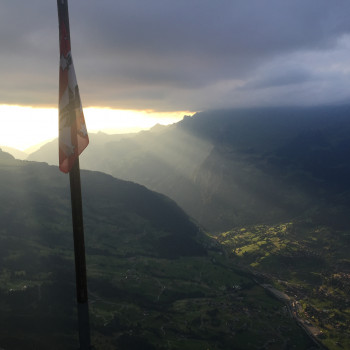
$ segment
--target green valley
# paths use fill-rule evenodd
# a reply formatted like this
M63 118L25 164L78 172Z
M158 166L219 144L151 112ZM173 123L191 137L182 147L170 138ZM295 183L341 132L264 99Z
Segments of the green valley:
M82 175L86 234L86 244L92 337L96 349L254 349L258 348L273 349L289 348L311 349L314 345L285 310L284 304L274 298L254 282L252 275L233 266L215 241L204 234L173 201L140 185L118 180L104 174L84 171ZM77 344L73 253L67 177L59 172L57 168L43 164L15 160L5 153L0 153L0 193L2 200L0 204L1 227L0 290L0 346L5 349L76 349Z
M320 341L330 349L344 349L350 347L350 335L349 331L350 319L350 302L349 298L350 284L349 268L350 264L348 252L350 233L349 229L341 230L323 225L316 225L310 218L306 220L298 220L276 225L259 225L237 228L216 236L217 241L223 245L231 259L239 266L255 274L260 283L284 292L290 297L288 304L296 316L306 328L317 327L312 331Z

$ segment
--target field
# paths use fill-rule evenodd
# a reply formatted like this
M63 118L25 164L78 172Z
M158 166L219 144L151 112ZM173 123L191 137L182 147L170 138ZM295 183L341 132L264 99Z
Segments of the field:
M301 220L272 226L266 225L259 225L239 228L224 233L216 237L217 241L224 245L229 256L237 265L255 274L262 283L271 283L273 287L286 293L291 299L291 307L296 316L308 327L316 326L319 340L330 349L343 349L350 348L350 300L349 296L350 286L350 261L348 254L350 232L345 230L337 230L328 226L313 224L311 220Z

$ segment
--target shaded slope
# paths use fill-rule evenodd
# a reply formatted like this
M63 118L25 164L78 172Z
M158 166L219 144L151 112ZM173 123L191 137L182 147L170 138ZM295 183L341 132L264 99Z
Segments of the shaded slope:
M86 197L84 201L85 211L93 217L108 217L108 221L120 227L120 218L124 216L125 226L135 229L140 229L143 224L153 230L158 231L161 236L179 236L184 245L183 250L175 248L170 252L171 247L166 247L171 255L176 256L191 254L188 247L195 246L194 241L199 231L197 227L175 203L163 195L149 191L145 187L129 182L122 181L101 173L83 172L82 179L83 190ZM56 167L50 167L43 163L25 162L16 161L9 155L2 153L2 158L0 180L2 185L1 189L2 209L0 213L2 222L7 227L18 226L17 235L21 232L20 226L28 223L34 217L41 220L33 224L36 232L36 224L45 233L44 226L54 223L66 228L70 224L69 201L69 187L68 178L58 172ZM154 254L165 255L160 249L154 250ZM203 254L203 250L198 249L199 254Z
M269 296L251 280L250 276L230 266L216 246L202 234L174 202L141 186L118 180L104 174L82 171L89 292L93 342L97 350L124 349L152 349L161 350L170 346L174 349L192 350L196 348L237 349L253 349L264 346L273 349L269 344L309 349L310 342L292 320L283 311L283 305ZM53 167L42 164L14 160L11 156L0 152L0 244L0 347L7 349L63 349L68 350L77 348L75 297L68 177Z

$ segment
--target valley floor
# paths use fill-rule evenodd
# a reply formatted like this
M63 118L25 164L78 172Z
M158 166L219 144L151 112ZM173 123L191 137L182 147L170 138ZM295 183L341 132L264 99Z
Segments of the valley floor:
M330 227L314 226L309 223L299 221L271 226L265 225L259 225L241 228L226 232L215 237L217 241L224 246L229 257L239 268L245 269L255 275L255 281L278 299L285 303L290 314L315 342L321 347L334 350L350 348L350 303L349 296L350 284L347 246L348 232L336 231Z

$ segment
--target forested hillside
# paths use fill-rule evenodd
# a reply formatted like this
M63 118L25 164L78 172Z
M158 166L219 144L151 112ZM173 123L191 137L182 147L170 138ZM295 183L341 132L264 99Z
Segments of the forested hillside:
M223 254L219 245L205 235L173 201L140 185L119 180L101 173L82 171L82 181L91 326L93 344L97 350L168 349L255 349L263 346L267 349L286 346L309 350L312 343L285 311L283 304L270 296L252 280L251 275L234 267ZM60 173L57 167L39 163L16 160L8 154L0 152L0 283L0 347L7 350L76 349L77 345L73 249L68 176Z

